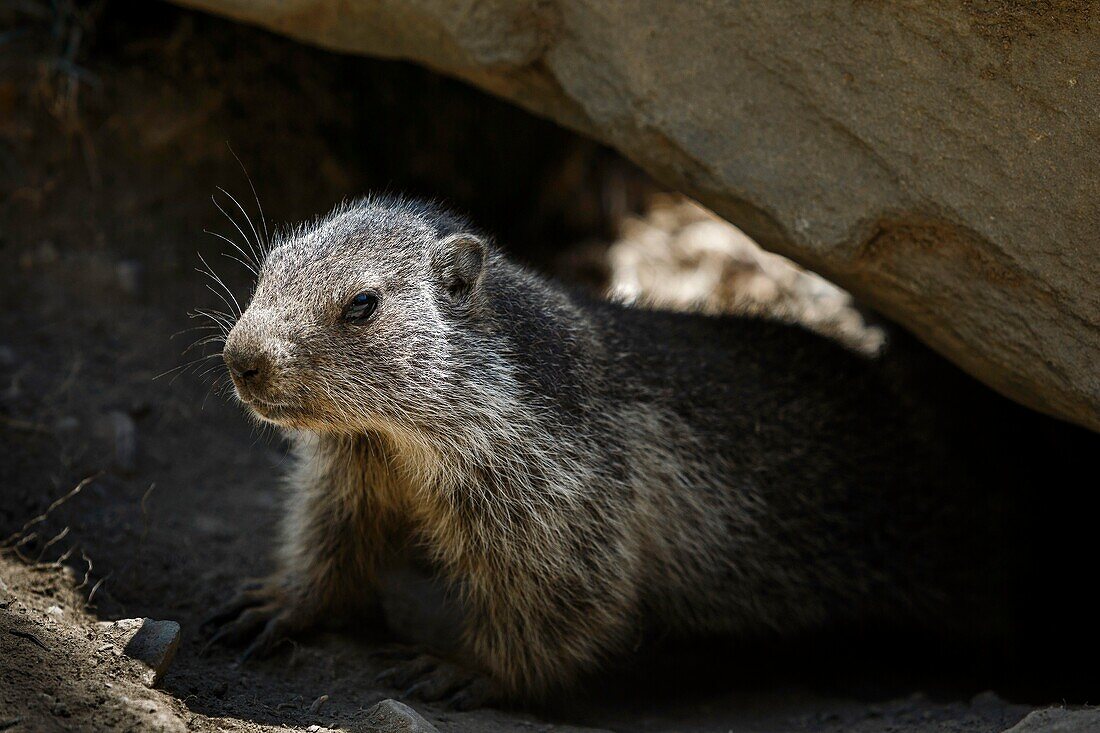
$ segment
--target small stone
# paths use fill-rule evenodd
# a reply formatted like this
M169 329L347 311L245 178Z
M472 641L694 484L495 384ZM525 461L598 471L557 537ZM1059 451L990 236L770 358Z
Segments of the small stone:
M125 619L104 624L106 633L129 656L143 663L147 668L141 680L149 687L155 687L161 680L168 669L178 649L180 641L180 625L174 621L161 621L146 618L142 619Z
M408 706L393 699L385 699L367 710L362 724L351 729L357 733L438 733L437 728Z
M146 684L151 687L159 683L172 661L178 648L180 640L180 625L174 621L157 621L145 618L141 626L125 647L125 651L128 655L145 663L152 670L152 675L146 677Z
M136 260L128 259L117 263L115 268L116 278L120 289L125 293L132 296L137 294L141 287L143 268L142 264Z
M55 421L53 428L56 433L69 433L75 431L80 427L80 420L74 416L62 416Z
M1008 704L997 693L991 690L988 690L977 694L969 701L972 708L994 710L1003 708Z
M133 419L126 413L119 411L112 411L106 416L108 431L113 438L114 450L113 464L122 474L132 474L136 468L136 426Z
M1078 709L1054 708L1048 708L1031 712L1015 726L1009 729L1004 733L1093 733L1100 730L1100 708Z

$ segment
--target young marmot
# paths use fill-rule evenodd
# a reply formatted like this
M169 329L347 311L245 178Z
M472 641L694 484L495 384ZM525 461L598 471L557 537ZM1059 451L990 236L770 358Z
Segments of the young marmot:
M252 300L227 337L223 352L239 397L258 418L286 429L296 457L276 575L245 592L218 617L220 641L253 642L248 653L268 650L277 639L337 614L373 618L380 572L407 552L419 554L464 610L462 634L450 663L421 656L411 666L419 695L469 706L492 696L530 699L559 689L631 647L643 633L737 636L804 633L832 625L905 624L927 628L968 628L982 612L960 547L980 542L972 530L974 482L956 459L950 424L939 420L920 391L928 376L900 368L897 358L868 358L792 324L639 310L577 296L515 265L456 216L427 203L375 196L338 208L326 218L279 238L265 258Z

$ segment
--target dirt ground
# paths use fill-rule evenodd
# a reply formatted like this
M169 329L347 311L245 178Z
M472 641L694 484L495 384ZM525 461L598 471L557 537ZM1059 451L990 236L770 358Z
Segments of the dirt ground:
M10 538L0 556L0 730L197 730L363 729L365 708L400 693L373 683L380 667L367 656L386 634L323 633L300 639L280 657L239 666L233 651L216 648L203 655L199 621L246 577L264 574L279 505L278 475L286 453L278 436L254 428L214 382L221 360L180 352L202 334L189 311L219 304L195 269L202 254L241 297L248 293L248 273L218 254L226 248L203 229L234 234L209 197L223 186L251 208L249 186L227 142L249 171L272 223L316 216L342 198L379 186L444 197L467 210L529 264L592 283L605 274L578 266L571 248L612 241L616 225L658 187L612 153L456 84L405 65L334 56L203 16L140 3L25 3L0 4L0 539ZM803 673L790 657L768 663L686 653L542 710L456 713L412 703L442 731L567 731L576 726L638 731L1002 731L1019 721L1035 704L1014 704L975 681L945 684L950 672L913 677L871 666L840 678L818 671ZM101 621L136 617L175 620L182 626L182 646L158 690L143 686L138 665L107 640ZM85 478L82 490L46 512Z

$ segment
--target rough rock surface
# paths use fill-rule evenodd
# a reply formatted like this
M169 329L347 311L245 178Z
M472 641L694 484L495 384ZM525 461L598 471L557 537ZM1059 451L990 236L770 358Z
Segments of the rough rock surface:
M1050 708L1031 712L1020 722L1005 733L1087 733L1100 730L1100 709L1093 708L1081 709Z
M177 0L336 50L412 60L463 79L612 144L658 177L703 202L767 247L826 275L906 326L976 376L1027 405L1100 429L1100 258L1100 80L1100 10L1085 0L1014 3L990 0L930 4L899 0L884 3L808 4L787 0L740 3L675 3L641 0L625 5L584 0L496 0L460 4L431 0L348 3L329 0Z
M143 679L148 686L155 687L161 680L168 669L178 649L180 641L180 625L174 621L160 621L147 618L141 619L124 619L109 625L121 633L125 654L143 663L148 667L143 675Z
M361 730L382 733L437 733L437 729L414 710L405 704L393 699L387 699L378 703L367 711L365 725Z

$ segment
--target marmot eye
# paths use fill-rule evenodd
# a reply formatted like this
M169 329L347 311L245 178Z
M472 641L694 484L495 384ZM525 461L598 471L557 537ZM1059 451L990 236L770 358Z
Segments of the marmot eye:
M377 294L372 292L361 292L354 296L345 308L343 317L345 321L360 322L369 319L373 314L377 308L379 302L379 298Z

